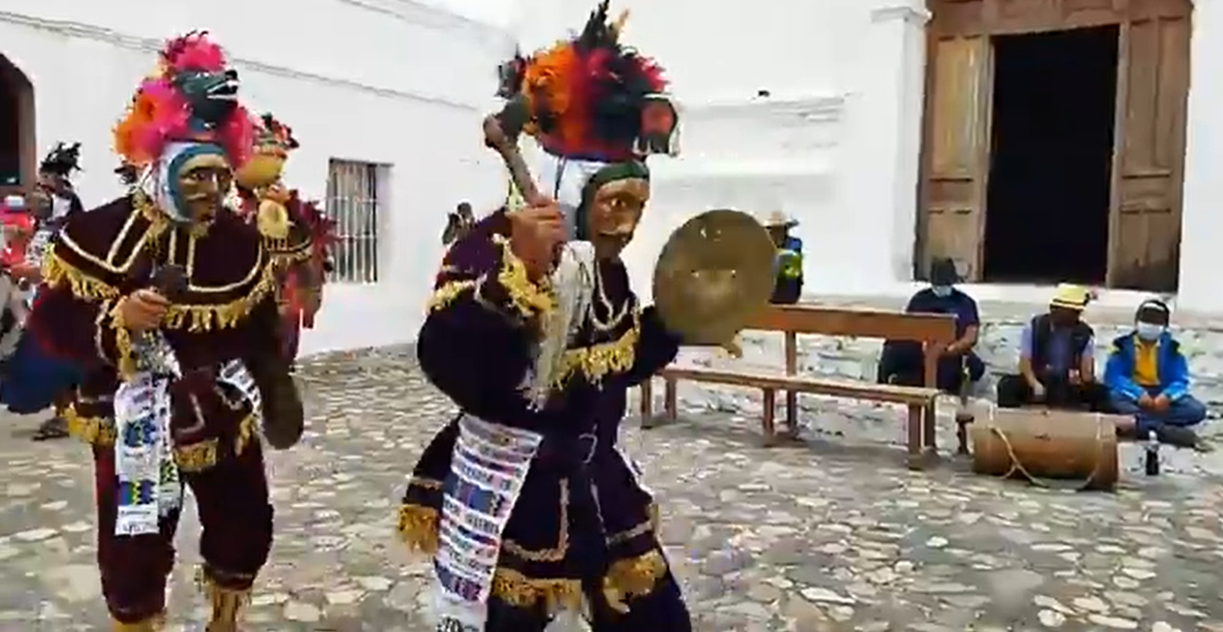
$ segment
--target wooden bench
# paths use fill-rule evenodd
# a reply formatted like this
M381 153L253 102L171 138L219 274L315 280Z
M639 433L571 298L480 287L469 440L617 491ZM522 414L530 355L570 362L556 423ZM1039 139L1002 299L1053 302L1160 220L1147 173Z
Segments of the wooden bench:
M939 392L935 386L937 362L942 350L956 339L954 316L938 314L914 314L877 310L833 308L804 305L770 306L750 322L746 329L784 333L785 373L768 374L763 372L670 365L659 373L665 384L664 402L666 418L673 420L677 417L677 381L682 380L758 388L763 391L763 413L762 424L766 445L776 445L797 435L798 392L902 404L908 407L907 431L909 467L920 468L937 454L935 400ZM800 333L922 342L924 353L924 387L911 387L799 376L797 338ZM652 383L648 380L642 384L641 407L643 426L649 427L654 419ZM779 440L775 428L776 391L785 392L787 433Z

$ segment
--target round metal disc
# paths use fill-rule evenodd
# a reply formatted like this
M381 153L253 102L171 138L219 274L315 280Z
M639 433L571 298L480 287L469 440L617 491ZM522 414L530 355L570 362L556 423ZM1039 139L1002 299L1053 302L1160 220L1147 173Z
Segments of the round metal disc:
M656 307L668 330L680 336L687 345L717 345L730 341L754 315L767 306L775 284L774 264L776 249L766 229L750 214L733 210L712 210L693 217L672 234L663 248L656 266L653 281L653 294Z

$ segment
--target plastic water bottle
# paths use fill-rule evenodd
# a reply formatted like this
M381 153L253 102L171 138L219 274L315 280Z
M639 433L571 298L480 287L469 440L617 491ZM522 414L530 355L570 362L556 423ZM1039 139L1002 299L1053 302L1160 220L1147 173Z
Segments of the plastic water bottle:
M1156 476L1160 474L1159 441L1154 430L1148 432L1147 440L1145 444L1144 465L1145 474L1149 476Z

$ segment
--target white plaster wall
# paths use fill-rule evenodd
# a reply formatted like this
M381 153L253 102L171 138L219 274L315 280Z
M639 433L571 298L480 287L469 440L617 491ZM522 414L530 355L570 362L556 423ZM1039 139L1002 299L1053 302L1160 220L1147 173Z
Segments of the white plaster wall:
M185 0L84 2L80 0L6 0L0 7L0 50L30 77L35 89L38 144L45 148L60 140L79 140L84 144L79 189L88 207L122 193L112 170L117 162L111 150L110 132L140 78L152 69L161 40L192 29L207 29L229 50L243 79L243 95L255 111L270 110L293 127L303 146L290 159L286 180L308 196L323 199L331 157L390 164L391 180L381 219L381 281L374 285L331 284L316 328L303 337L303 352L388 344L413 340L423 316L422 308L442 253L439 237L447 211L463 198L491 208L504 193L500 170L480 142L480 114L494 107L495 65L512 52L513 42L495 22L505 22L510 2L480 0L488 15L474 13L472 2L431 0L429 5L405 0L215 0L206 7ZM465 16L450 12L460 4Z
M665 65L681 106L683 156L679 159L653 158L654 198L638 237L625 254L637 291L646 296L654 260L669 231L696 212L720 205L765 212L779 207L802 221L796 233L806 241L805 274L808 294L848 296L908 296L918 284L912 281L925 64L925 24L929 16L922 0L814 0L802 3L774 0L739 3L621 0L613 7L631 9L625 40ZM1223 76L1203 61L1223 56L1223 11L1217 0L1197 0L1193 18L1192 64L1179 306L1194 311L1223 311L1223 293L1214 281L1223 265L1223 250L1213 247L1223 231L1223 215L1217 212L1223 184L1217 174L1223 162L1223 127L1213 121L1223 93ZM511 25L525 51L534 50L580 27L593 4L560 0L518 0ZM1045 301L1050 289L1032 286L973 285L968 288L982 300ZM1145 296L1137 292L1105 291L1101 299L1105 305L1134 306ZM758 89L770 90L771 98L755 98Z

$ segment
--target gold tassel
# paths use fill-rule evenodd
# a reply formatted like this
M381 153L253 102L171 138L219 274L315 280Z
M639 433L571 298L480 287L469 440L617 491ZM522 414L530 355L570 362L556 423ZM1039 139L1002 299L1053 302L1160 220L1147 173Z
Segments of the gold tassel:
M111 628L112 632L156 632L164 628L165 620L164 612L154 616L139 622L133 623L124 623L116 620L112 621Z
M492 594L511 606L524 609L537 607L542 604L547 612L554 613L563 610L581 608L583 596L580 579L543 579L529 578L515 570L498 567L493 578Z
M493 235L493 241L501 250L501 268L496 280L507 290L512 306L525 318L544 315L555 309L555 299L547 288L531 281L528 276L525 265L511 250L508 238L502 235Z
M210 620L206 627L204 632L239 632L238 623L241 610L249 601L251 591L249 589L241 590L221 587L201 572L200 578L205 596L209 603L211 614Z
M629 610L628 601L633 598L646 595L653 591L658 582L667 572L666 562L659 550L654 550L636 557L620 560L612 564L603 580L603 595L608 605L616 611L623 613Z
M130 331L126 325L122 309L126 298L121 298L110 312L111 327L114 333L117 356L117 369L121 378L128 379L134 376L137 371L137 364Z
M399 509L398 531L401 539L411 551L429 555L435 554L438 548L438 511L430 507L412 504L403 504Z
M426 309L427 313L431 313L447 306L455 300L463 293L474 289L478 282L474 280L460 280L458 281L452 281L444 284L434 292L428 301Z
M98 417L85 417L79 414L74 404L69 404L62 413L67 425L69 434L88 444L103 446L113 445L116 437L116 431L114 425L104 418Z

